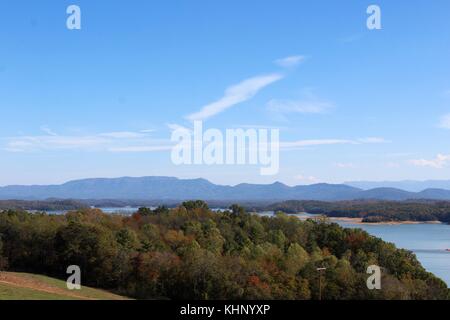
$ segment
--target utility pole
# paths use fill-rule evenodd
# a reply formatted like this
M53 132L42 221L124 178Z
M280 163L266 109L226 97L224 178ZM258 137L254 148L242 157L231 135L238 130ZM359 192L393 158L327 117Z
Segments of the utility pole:
M317 268L317 270L319 273L319 301L322 300L322 274L324 270L325 272L326 268L324 267L320 268Z

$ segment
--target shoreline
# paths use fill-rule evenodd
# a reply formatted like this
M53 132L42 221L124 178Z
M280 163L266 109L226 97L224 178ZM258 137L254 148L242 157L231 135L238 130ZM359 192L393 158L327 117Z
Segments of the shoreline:
M374 222L362 222L363 218L358 218L336 217L326 217L331 220L347 222L350 222L355 224L374 225L403 225L424 224L442 224L442 222L438 221L413 221L409 220L403 221L396 221Z
M307 213L298 213L293 215L297 216L300 219L304 220L311 219L315 219L326 218L332 221L337 221L346 222L358 225L404 225L427 224L444 224L440 221L415 221L409 220L401 221L367 222L362 222L363 218L340 217L331 217L324 215L316 215L300 216Z

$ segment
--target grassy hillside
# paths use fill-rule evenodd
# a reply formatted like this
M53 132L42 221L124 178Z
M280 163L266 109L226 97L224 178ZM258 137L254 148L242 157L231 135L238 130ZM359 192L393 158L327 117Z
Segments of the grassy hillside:
M32 274L24 273L0 272L0 300L123 300L127 298L120 296L101 290L84 287L80 290L68 290L64 281L44 276Z

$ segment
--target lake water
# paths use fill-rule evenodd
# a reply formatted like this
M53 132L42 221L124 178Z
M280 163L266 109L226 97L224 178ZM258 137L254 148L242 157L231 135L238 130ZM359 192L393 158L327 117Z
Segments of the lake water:
M450 225L444 224L370 224L360 224L349 221L343 221L331 218L330 220L346 228L360 228L372 235L382 239L387 242L394 243L397 247L409 250L414 252L424 268L446 282L450 288L450 252L445 251L450 248ZM313 218L317 218L318 215L303 213L293 214L301 219ZM258 215L263 216L273 216L274 212L259 212Z
M363 224L357 224L349 222L335 221L343 227L354 228L360 228L375 236L380 238L385 241L393 243L399 248L407 249L413 251L425 269L434 274L443 280L450 286L450 252L445 251L450 248L450 225L444 224L409 224L391 225L379 224L375 225Z
M331 218L330 220L346 228L360 228L372 235L382 239L387 242L393 243L399 248L407 249L414 252L424 268L428 271L434 274L446 282L450 288L450 252L445 251L450 248L450 225L444 224L360 224L349 221L343 221ZM294 215L302 219L309 218L318 216L305 213Z
M133 207L123 207L121 208L101 208L101 210L105 213L112 214L127 215L131 215L136 212L137 212L139 208ZM155 207L151 207L152 210L156 209Z

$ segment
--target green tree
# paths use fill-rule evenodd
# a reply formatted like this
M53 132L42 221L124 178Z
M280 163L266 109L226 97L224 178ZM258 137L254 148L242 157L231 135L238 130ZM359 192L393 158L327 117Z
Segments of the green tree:
M296 275L306 264L309 260L309 255L305 249L297 243L292 243L289 247L286 253L285 265L286 271L290 274Z

